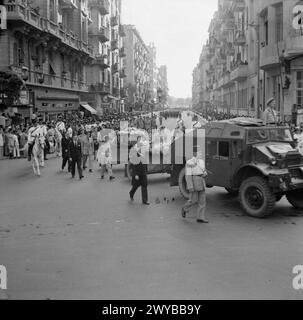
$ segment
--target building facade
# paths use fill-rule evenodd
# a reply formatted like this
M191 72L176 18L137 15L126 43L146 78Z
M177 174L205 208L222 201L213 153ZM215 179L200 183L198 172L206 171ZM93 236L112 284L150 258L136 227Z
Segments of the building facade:
M123 61L125 54L122 47L123 28L120 23L121 19L121 0L48 0L44 1L34 0L3 0L7 10L7 30L0 32L0 70L16 73L23 78L26 97L22 99L22 104L18 103L10 110L21 114L28 119L32 113L40 114L46 119L54 119L60 114L71 114L82 109L81 106L91 106L97 110L99 114L109 110L123 111L123 80L126 76L123 72Z
M167 67L164 65L163 65L159 67L158 72L158 99L161 106L163 108L167 106L169 93L168 83L167 72Z
M150 106L150 102L153 96L152 81L152 64L150 51L148 46L144 42L139 33L133 25L124 25L126 35L124 39L124 46L126 53L125 63L126 83L128 96L126 100L126 106L127 110L148 110Z
M213 18L209 27L209 38L202 51L199 64L200 74L200 94L196 88L193 93L193 100L198 101L201 109L211 108L232 114L259 117L266 106L266 101L271 97L275 97L277 104L277 110L286 121L293 119L298 108L302 103L302 94L300 89L302 81L303 34L302 29L294 28L293 23L295 16L293 12L298 2L294 0L282 1L266 0L218 0L218 9Z
M33 112L40 114L45 118L51 118L59 114L66 114L71 113L79 109L81 93L88 91L85 67L93 58L93 53L88 43L88 26L91 22L87 1L73 0L51 0L43 1L33 0L29 1L25 0L4 0L7 11L7 30L1 32L0 45L0 69L15 73L21 76L25 82L26 96L22 103L18 103L13 107L13 111L22 114L25 118L29 118Z
M81 99L85 100L97 110L98 114L106 113L114 110L120 112L124 110L124 83L125 73L123 67L123 60L125 56L125 51L123 47L123 38L125 34L121 21L121 0L88 0L89 7L91 11L92 23L89 27L89 42L93 49L95 59L87 68L87 79L89 87L89 94L83 95Z

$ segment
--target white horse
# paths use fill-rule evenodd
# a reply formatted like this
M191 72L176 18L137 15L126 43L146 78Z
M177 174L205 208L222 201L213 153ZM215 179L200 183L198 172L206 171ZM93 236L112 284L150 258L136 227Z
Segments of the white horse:
M42 166L43 162L45 143L45 137L40 135L37 135L35 139L35 140L32 152L32 163L34 174L39 176L41 175L40 170L40 166L44 167Z
M55 128L55 134L56 150L55 149L57 156L61 156L61 152L62 140L62 135L60 131L60 130L57 129L59 128Z

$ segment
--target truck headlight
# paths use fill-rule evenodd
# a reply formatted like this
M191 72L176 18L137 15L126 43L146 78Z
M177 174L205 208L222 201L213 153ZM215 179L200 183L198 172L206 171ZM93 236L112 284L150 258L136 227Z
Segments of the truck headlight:
M276 158L271 158L270 161L271 165L274 166L278 163L277 162Z

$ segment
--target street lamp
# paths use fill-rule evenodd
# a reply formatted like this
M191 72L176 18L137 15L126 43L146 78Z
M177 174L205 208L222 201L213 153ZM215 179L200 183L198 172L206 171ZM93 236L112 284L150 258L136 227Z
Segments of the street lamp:
M257 119L259 119L261 118L260 107L260 67L260 52L261 48L260 41L260 18L258 14L257 17L257 24L253 23L249 24L249 26L254 28L256 32L257 38L257 80L257 110L256 115Z

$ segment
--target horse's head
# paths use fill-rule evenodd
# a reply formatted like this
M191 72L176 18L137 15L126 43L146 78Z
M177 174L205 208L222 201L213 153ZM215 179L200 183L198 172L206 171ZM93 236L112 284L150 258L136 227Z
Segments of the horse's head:
M40 135L37 137L39 146L44 149L45 145L45 137L42 135Z

